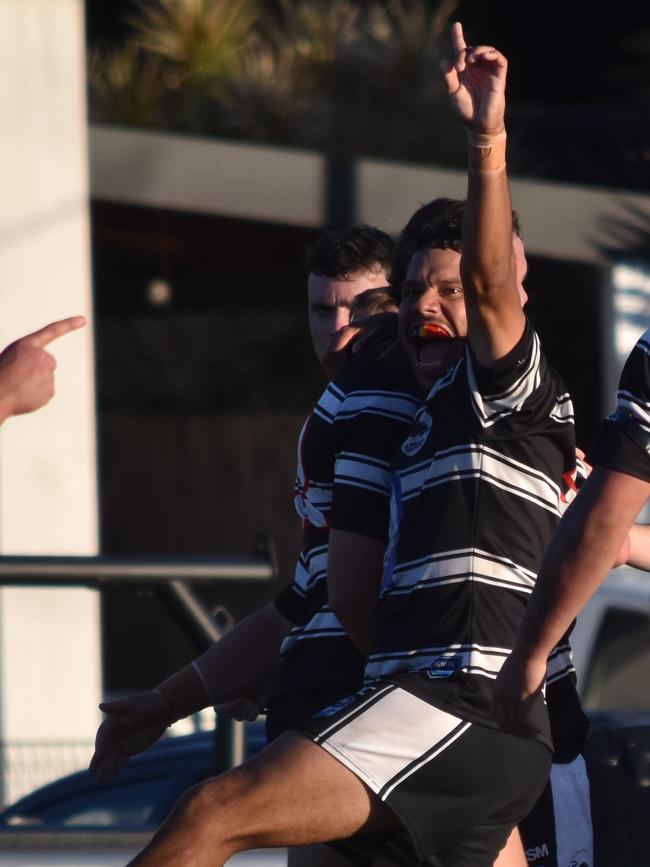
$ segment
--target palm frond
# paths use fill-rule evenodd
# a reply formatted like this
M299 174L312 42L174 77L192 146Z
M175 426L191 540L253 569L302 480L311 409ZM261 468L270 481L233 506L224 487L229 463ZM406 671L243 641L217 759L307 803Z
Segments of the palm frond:
M90 53L88 78L92 96L91 103L91 113L96 121L150 126L158 124L161 119L161 102L168 85L159 59L145 54L135 42L129 41L124 46L110 50L96 50Z
M189 78L206 79L230 74L240 55L249 45L254 36L254 26L258 16L256 5L252 0L147 0L138 0L138 14L130 19L136 41L144 51L181 67Z

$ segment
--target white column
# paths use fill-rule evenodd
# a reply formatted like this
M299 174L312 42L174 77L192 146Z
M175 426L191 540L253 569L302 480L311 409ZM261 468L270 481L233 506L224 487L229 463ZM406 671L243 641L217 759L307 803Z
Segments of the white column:
M83 0L0 0L0 341L2 345L55 319L81 313L91 316ZM0 431L0 553L28 555L96 554L98 547L92 323L83 330L66 336L48 347L58 360L56 397L47 407L32 415L9 419ZM63 740L91 740L97 723L100 689L98 600L96 592L79 589L10 589L0 590L0 734L10 766L20 759L12 743ZM14 779L11 766L5 784L5 799L15 798L31 781Z

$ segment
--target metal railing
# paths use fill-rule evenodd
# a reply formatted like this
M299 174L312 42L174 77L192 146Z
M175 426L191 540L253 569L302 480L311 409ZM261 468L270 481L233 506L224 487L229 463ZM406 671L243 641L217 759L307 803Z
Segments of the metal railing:
M118 587L153 590L201 653L224 635L227 629L217 622L194 588L199 586L213 590L256 588L269 587L277 572L273 547L266 539L255 548L259 555L251 558L132 558L107 557L0 556L0 587L83 587L106 590ZM243 761L244 742L242 724L226 717L218 717L215 732L215 771L219 773Z

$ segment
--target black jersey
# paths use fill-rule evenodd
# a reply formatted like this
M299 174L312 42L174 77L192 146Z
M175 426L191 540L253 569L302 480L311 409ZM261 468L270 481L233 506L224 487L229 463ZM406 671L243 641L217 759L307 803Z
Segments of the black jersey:
M352 359L344 373L328 386L304 426L299 441L295 504L303 523L303 545L293 581L276 599L277 609L294 625L282 646L283 666L273 686L269 703L270 733L303 719L362 684L365 660L351 643L329 605L326 583L329 528L353 532L383 541L387 540L392 458L406 436L423 394L398 347L378 354L372 346ZM275 725L273 716L281 717Z
M646 481L650 481L650 329L648 329L637 342L626 362L621 375L617 398L617 408L603 423L596 440L589 453L589 459L592 464L623 472Z
M366 671L367 680L388 679L469 721L497 726L489 711L492 686L506 657L511 653L544 550L560 519L563 479L576 467L573 409L568 393L543 356L537 335L528 326L521 340L511 352L491 368L482 368L469 352L438 381L419 412L396 460L391 507L391 535L380 605L376 643ZM548 723L543 705L538 710L541 739L549 744Z

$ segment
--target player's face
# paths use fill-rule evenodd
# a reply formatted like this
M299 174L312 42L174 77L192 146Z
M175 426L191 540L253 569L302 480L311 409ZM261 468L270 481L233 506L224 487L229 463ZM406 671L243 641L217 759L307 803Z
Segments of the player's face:
M460 254L450 249L426 249L415 254L411 260L402 288L399 312L399 333L418 381L425 387L430 388L441 375L460 358L464 350L467 331L467 322L464 298L460 274Z
M402 289L399 317L401 338L419 382L429 389L441 375L460 358L463 352L467 330L467 319L460 275L460 254L452 250L431 249L418 252L411 261ZM528 269L523 242L519 237L513 235L513 249L517 286L523 308L528 299L523 283Z
M356 296L367 289L386 286L388 282L386 272L382 269L352 274L349 279L339 279L311 273L308 280L309 325L315 353L321 363L335 333L350 322L350 304Z

